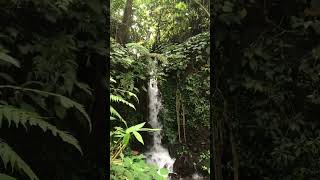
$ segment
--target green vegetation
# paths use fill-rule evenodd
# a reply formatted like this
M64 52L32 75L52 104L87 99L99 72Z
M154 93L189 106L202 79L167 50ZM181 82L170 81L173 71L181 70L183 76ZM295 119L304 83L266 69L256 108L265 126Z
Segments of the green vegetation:
M163 126L161 132L163 136L162 143L169 148L171 156L178 159L185 156L191 159L187 162L196 165L190 173L195 172L206 175L210 174L209 151L209 94L209 81L210 77L209 62L209 1L177 1L122 0L118 1L111 1L111 85L111 135L111 173L112 179L165 179L169 172L164 168L157 173L158 168L146 163L142 155L152 143L149 133L145 133L140 130L154 131L154 129L148 129L149 125L148 93L147 91L152 61L158 61L156 75L162 100L162 108L159 115L160 122ZM131 154L137 151L141 155ZM132 133L128 129L136 129Z
M318 158L320 153L319 148L319 73L320 69L319 58L319 1L305 1L301 0L293 1L252 1L245 3L235 0L227 1L217 0L214 11L216 32L216 47L214 56L215 66L215 77L212 86L213 97L212 102L214 126L213 126L215 154L212 156L221 158L215 158L215 179L267 179L287 180L302 179L317 179L320 175Z
M101 144L104 130L98 128L107 125L105 105L99 101L105 102L108 95L106 94L107 86L97 83L106 80L107 50L104 39L105 35L105 24L106 18L103 13L102 9L105 5L98 1L58 0L39 1L35 0L18 0L0 1L0 20L2 24L0 28L0 160L0 179L41 180L45 179L52 180L68 179L72 180L91 179L101 180L106 178L104 166L106 162L103 158L108 150L98 148Z
M209 0L115 0L107 1L87 0L8 0L0 2L0 95L0 179L9 180L105 180L109 175L116 180L162 180L172 176L176 178L191 176L195 173L207 177L212 174L216 180L231 179L297 180L304 179L318 179L320 175L320 130L319 114L320 104L320 63L320 11L319 0L216 0L212 7L214 49L210 49L209 20ZM162 137L162 144L176 161L172 168L177 174L170 173L168 168L147 163L148 151L153 143L152 135L159 132ZM155 76L160 93L162 106L158 118L162 128L152 128L149 122L149 112L148 81ZM110 170L106 171L106 162L110 160ZM104 24L109 17L111 24ZM149 73L156 66L155 74ZM105 128L110 123L110 132ZM111 158L106 158L109 150ZM215 58L209 59L210 53ZM210 158L215 162L211 165ZM106 36L107 30L111 36Z
M110 144L110 150L111 154L110 158L111 168L111 179L140 179L142 178L148 180L156 179L159 180L164 179L162 176L157 174L157 168L146 164L144 160L142 155L138 156L128 156L128 152L124 152L126 149L133 135L140 143L144 144L143 138L138 131L156 131L160 129L143 128L146 122L129 127L127 126L127 122L111 104L110 109L111 115L109 120L116 121L116 120L121 121L125 125L125 129L119 126L114 127L114 131L112 128L110 134L111 139ZM133 93L129 91L113 88L115 87L111 86L112 93L110 97L111 102L124 104L130 107L135 110L135 106L131 103L126 100L122 96L126 95L126 97L133 97L138 100L137 96ZM110 82L117 83L112 77ZM166 175L169 173L160 173Z
M115 163L114 162L112 167L111 165L111 172L113 172L116 174L111 174L111 179L116 179L114 180L123 179L137 179L154 180L152 179L159 180L165 180L168 174L168 170L164 168L160 169L159 174L157 173L158 169L158 167L146 164L144 158L141 154L140 156L127 156L123 158L123 163L119 164Z

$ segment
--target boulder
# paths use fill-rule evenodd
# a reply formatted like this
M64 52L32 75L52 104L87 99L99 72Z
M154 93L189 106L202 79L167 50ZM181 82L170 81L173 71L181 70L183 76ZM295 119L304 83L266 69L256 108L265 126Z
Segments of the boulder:
M183 178L189 176L191 176L194 172L195 174L195 169L193 165L193 162L190 156L186 154L184 154L175 160L175 161L173 165L173 171L179 175L179 176Z

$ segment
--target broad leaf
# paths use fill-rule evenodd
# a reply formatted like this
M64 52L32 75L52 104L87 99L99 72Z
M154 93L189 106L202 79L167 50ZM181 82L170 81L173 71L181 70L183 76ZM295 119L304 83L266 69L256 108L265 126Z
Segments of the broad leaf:
M123 143L126 147L128 145L130 138L130 134L125 134L123 139Z
M137 140L140 142L144 145L144 142L142 137L139 133L134 131L133 133Z
M141 123L137 125L130 127L127 129L126 128L126 133L130 133L135 131L139 131L145 124L145 122Z

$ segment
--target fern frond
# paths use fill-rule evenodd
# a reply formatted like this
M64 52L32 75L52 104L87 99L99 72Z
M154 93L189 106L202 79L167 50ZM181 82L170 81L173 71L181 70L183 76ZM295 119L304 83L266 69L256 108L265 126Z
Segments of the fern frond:
M36 89L24 88L16 86L6 85L0 85L0 88L9 88L17 90L33 92L46 97L49 96L53 96L59 98L60 101L62 105L66 108L76 108L86 119L88 123L89 127L89 132L91 132L92 128L91 121L89 116L86 112L83 106L83 105L80 104L62 95L54 93L38 90Z
M114 95L110 94L110 101L113 102L120 102L127 105L132 108L136 110L134 105L131 103L130 103L127 101L122 97L118 95Z
M92 95L92 91L91 93L92 90L87 84L79 82L76 82L75 85L82 90L87 93L87 94Z
M6 143L1 139L0 140L0 157L2 160L4 164L5 168L7 168L7 166L10 162L11 167L17 169L17 170L21 170L28 176L30 180L39 180L39 178L37 176L28 165L13 149Z
M110 82L116 83L116 79L115 81L110 75Z
M4 49L0 49L0 60L4 61L5 62L9 63L19 68L20 68L20 62L11 56L7 54L9 51Z
M125 45L127 46L126 47L130 50L135 50L142 54L143 55L149 55L149 50L145 47L138 43L129 43Z
M0 179L3 180L16 180L16 178L9 176L10 175L0 173Z
M129 91L115 88L110 88L115 91L127 93L130 97L134 97L137 101L138 103L139 101L139 100L136 94L133 93Z
M45 85L43 82L37 81L26 81L26 82L20 85L20 86L24 88L30 85L38 85L42 87L46 86Z
M162 55L164 54L154 53L150 53L149 56L152 57L156 58L162 62L163 63L168 63L166 56Z
M14 78L9 75L10 74L5 73L1 73L0 71L0 78L1 78L9 82L9 83L16 84L15 80L13 79Z
M118 112L111 106L110 107L110 112L111 116L116 116L118 118L127 126L127 123L126 122Z
M10 128L12 122L13 123L18 127L21 124L26 129L27 129L27 125L32 126L36 126L40 127L45 133L48 129L54 136L59 136L63 141L72 145L83 154L80 146L77 139L67 132L57 129L57 127L47 122L41 117L36 113L27 111L8 105L0 105L0 128L2 123L3 119L6 119Z
M116 116L117 117L121 120L123 119L121 115L111 106L110 107L110 113L112 116Z

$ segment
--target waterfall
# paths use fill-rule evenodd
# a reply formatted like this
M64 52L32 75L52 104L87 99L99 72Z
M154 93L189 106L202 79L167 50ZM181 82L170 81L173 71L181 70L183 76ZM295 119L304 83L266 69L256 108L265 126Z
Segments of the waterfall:
M172 172L173 174L173 165L175 161L175 159L171 158L169 154L168 149L162 146L161 141L162 138L161 131L156 131L152 133L153 135L153 144L149 151L146 154L146 162L149 164L154 164L158 166L160 168L167 168L171 174ZM158 115L162 107L161 100L156 77L154 76L156 71L156 62L155 62L151 64L151 73L150 73L152 78L149 81L148 85L149 107L149 123L152 127L153 128L158 129L162 129L162 126L158 119ZM189 178L193 180L203 179L203 177L202 177L196 173ZM180 178L180 180L183 180L183 179L184 178ZM186 178L185 180L189 180Z
M170 171L168 172L173 172L173 165L175 160L170 157L168 150L162 146L161 141L162 138L161 131L157 131L152 133L153 135L153 145L149 151L146 154L147 160L146 158L147 163L151 164L155 164L161 168L166 168ZM162 129L162 126L158 119L158 115L162 107L161 100L157 83L157 80L154 74L156 70L156 65L155 63L151 64L153 65L151 73L151 78L148 85L149 105L149 123L152 127L153 128Z

